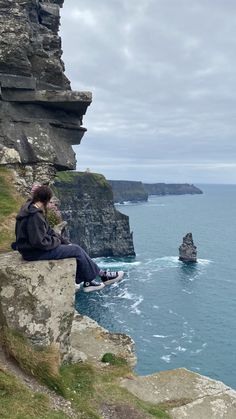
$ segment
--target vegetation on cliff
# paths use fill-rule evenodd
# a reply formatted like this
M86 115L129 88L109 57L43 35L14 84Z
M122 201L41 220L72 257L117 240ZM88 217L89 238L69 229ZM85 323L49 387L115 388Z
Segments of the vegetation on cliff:
M55 184L56 188L59 198L63 197L64 193L68 195L73 191L74 191L81 196L85 193L90 193L94 194L95 188L98 195L95 199L99 198L104 199L105 196L108 199L113 199L112 191L106 179L103 175L95 173L85 172L72 172L66 171L64 172L58 172ZM63 184L65 184L66 188L63 188Z
M73 364L69 365L63 365L58 372L57 380L61 387L56 386L55 389L59 394L63 394L64 398L70 402L72 415L69 416L61 411L53 411L47 394L35 393L31 391L15 377L7 371L4 367L0 365L0 388L1 418L6 419L25 419L29 418L46 419L60 419L72 417L87 419L101 419L106 411L120 412L124 415L115 417L126 417L131 413L135 414L135 418L159 418L168 419L169 416L164 405L160 407L151 403L141 401L136 397L120 386L120 380L124 377L130 377L132 380L133 372L124 360L118 359L113 355L109 354L109 358L112 358L112 363L100 364L93 365L84 363ZM27 364L26 372L30 373L29 367L31 363L33 369L35 365L35 356L32 356L32 348L24 346L25 353L23 354L19 348L22 344L21 338L17 341L12 333L13 343L7 342L14 346L14 350L18 352L18 361L23 368ZM45 379L42 380L41 372L39 377L34 374L41 382L47 383L48 377L47 371L55 369L55 361L49 357L45 363ZM19 356L23 356L21 361ZM26 363L26 356L28 359Z
M9 251L11 242L14 241L15 216L16 216L18 210L23 202L23 198L19 194L14 187L13 176L12 172L8 169L0 166L0 233L0 252Z

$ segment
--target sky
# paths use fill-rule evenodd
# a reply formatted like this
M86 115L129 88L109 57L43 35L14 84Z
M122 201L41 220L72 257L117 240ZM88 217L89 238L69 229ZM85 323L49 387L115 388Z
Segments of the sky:
M88 130L79 146L75 146L78 171L87 169L103 174L109 179L141 180L147 182L236 183L236 0L65 0L61 21L61 33L66 74L71 81L73 90L93 92L93 102L84 118L84 125Z

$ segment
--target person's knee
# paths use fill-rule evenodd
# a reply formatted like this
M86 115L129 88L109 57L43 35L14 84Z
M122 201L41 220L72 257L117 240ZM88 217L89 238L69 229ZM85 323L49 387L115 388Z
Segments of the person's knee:
M75 244L72 244L74 245L70 245L71 250L72 250L75 255L75 257L77 257L81 256L82 252L83 254L83 250L79 245Z

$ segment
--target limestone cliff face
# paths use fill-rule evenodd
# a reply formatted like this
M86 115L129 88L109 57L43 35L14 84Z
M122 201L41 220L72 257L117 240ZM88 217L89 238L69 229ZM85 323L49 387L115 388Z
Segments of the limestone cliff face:
M202 194L203 192L198 188L192 184L186 184L188 183L182 184L168 184L162 183L146 184L145 182L144 187L146 191L147 191L148 195L174 195L195 194Z
M131 181L113 180L109 180L109 184L111 185L113 193L115 203L122 203L125 201L130 201L134 202L147 201L148 199L148 194L143 185L142 182L136 181Z
M70 87L70 83L64 74L64 65L61 59L62 52L60 39L58 32L60 21L60 8L63 4L63 0L0 0L0 161L0 165L10 165L17 171L19 179L25 179L21 186L26 187L37 180L41 181L52 180L56 170L75 169L75 155L71 146L75 144L79 144L86 130L82 125L83 116L92 99L90 92L73 92Z
M170 184L160 183L148 184L136 181L134 181L108 180L112 188L114 197L114 203L122 203L126 201L137 202L147 201L149 195L173 195L196 194L202 194L202 191L194 185L185 183L186 184Z
M71 241L80 245L89 253L91 257L110 256L135 256L132 236L129 225L129 218L115 209L113 201L113 196L111 187L103 176L97 174L72 172L74 173L60 173L58 179L55 183L56 191L61 203L61 209L63 217L68 223L69 233Z

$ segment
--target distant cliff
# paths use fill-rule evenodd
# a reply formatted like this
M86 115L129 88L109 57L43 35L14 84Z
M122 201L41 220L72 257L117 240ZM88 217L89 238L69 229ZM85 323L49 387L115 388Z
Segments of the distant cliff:
M158 183L150 184L144 183L144 187L148 194L149 195L174 195L195 194L202 194L203 192L198 188L192 184L186 184L188 183L182 184L172 184Z
M148 194L144 187L143 183L139 181L134 181L112 180L108 180L109 184L111 185L114 197L114 202L118 203L122 203L126 201L138 202L141 201L147 201L148 199Z
M69 234L71 241L80 245L88 252L91 257L112 256L128 256L135 255L133 243L132 233L130 233L129 218L115 209L113 201L113 196L111 188L105 177L99 174L75 172L60 172L55 183L56 193L60 200L63 219L68 222Z
M191 184L175 184L155 183L151 184L143 183L139 181L108 180L108 181L112 188L115 203L122 203L126 201L136 202L147 201L149 195L173 195L196 194L201 194L203 193L200 189L195 186Z

